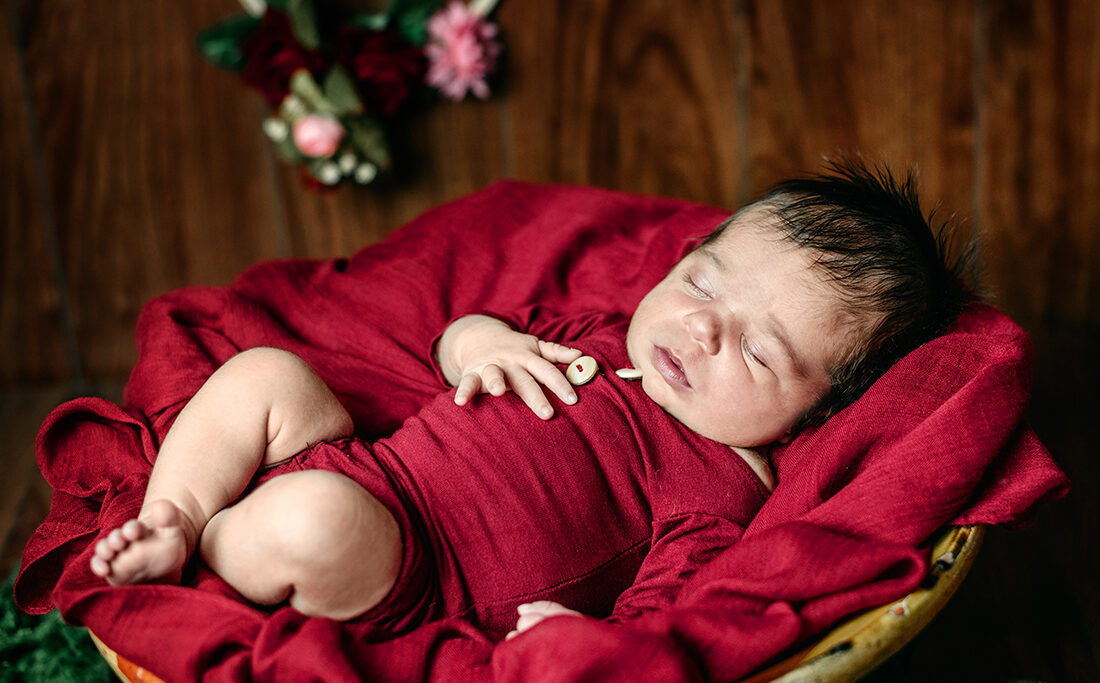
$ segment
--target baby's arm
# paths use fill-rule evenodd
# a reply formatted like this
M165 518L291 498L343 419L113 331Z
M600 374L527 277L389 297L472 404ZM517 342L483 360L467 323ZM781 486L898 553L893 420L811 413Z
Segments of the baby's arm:
M499 397L510 388L540 417L548 420L554 413L539 384L546 386L565 403L573 404L577 396L565 376L554 364L571 362L582 356L580 351L513 330L502 321L486 316L472 315L460 318L451 324L442 335L438 347L439 366L448 384L457 387L455 403L464 406L474 394L484 392Z

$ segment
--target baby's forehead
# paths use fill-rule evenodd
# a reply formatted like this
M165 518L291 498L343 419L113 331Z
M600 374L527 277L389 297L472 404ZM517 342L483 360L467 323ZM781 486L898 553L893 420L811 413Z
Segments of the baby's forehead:
M810 273L815 281L832 285L834 279L825 264L824 254L816 249L798 244L782 226L781 220L773 211L758 207L747 213L736 213L688 249L681 258L680 262L692 257L712 259L721 267L728 260L736 261L743 249L763 258L766 266L768 258L786 259L786 253L798 253L803 256L802 263L805 267L792 274L800 277L803 271ZM759 250L761 244L766 245L762 254Z
M772 235L783 238L784 234L781 225L781 218L775 208L768 205L759 203L749 205L733 213L715 227L707 234L701 237L696 247L716 243L735 232L746 231L757 231L762 239Z

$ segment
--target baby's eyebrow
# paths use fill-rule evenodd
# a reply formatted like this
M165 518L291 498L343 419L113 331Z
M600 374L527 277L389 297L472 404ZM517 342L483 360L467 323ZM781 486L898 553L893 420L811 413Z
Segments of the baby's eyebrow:
M708 245L703 245L698 249L709 258L717 269L721 271L725 271L727 267L715 251Z
M769 313L767 317L767 325L763 333L775 340L779 345L783 353L788 359L794 371L799 378L804 379L809 377L809 365L790 341L790 337L783 325L773 314Z

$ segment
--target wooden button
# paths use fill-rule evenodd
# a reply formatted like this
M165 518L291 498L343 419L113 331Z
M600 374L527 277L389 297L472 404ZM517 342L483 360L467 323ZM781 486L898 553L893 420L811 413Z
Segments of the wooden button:
M575 386L584 385L593 379L598 371L598 365L596 360L590 356L583 356L569 364L565 374L569 382Z
M628 380L636 380L642 378L642 372L640 369L632 368L623 368L615 371L620 378Z

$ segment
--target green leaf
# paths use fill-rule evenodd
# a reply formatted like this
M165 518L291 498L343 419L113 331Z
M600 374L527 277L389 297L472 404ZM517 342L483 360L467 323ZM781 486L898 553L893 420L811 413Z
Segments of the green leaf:
M311 112L326 114L335 114L339 112L338 107L328 99L310 72L305 69L298 69L292 76L289 83L290 91L304 101Z
M316 13L312 0L287 0L287 12L293 32L301 45L310 50L317 50L321 44Z
M345 121L345 125L350 134L351 143L356 150L381 169L388 170L393 166L383 126L374 119L366 116L350 117Z
M298 164L304 162L307 158L296 146L293 139L293 135L289 135L281 141L274 143L276 152L283 160L292 164Z
M344 25L353 28L364 28L374 30L381 30L387 27L390 16L388 12L375 12L371 13L358 13L351 17Z
M407 41L417 46L423 46L427 41L427 22L438 9L441 3L437 0L392 0L388 10L390 18L388 25L398 31Z
M261 20L245 14L232 16L199 32L196 39L197 46L201 54L214 66L231 71L240 71L244 69L247 62L241 50L241 46L260 24Z
M348 72L342 66L336 65L330 69L324 80L323 87L324 98L333 104L339 114L361 113L363 109L363 103L358 94L353 80Z

